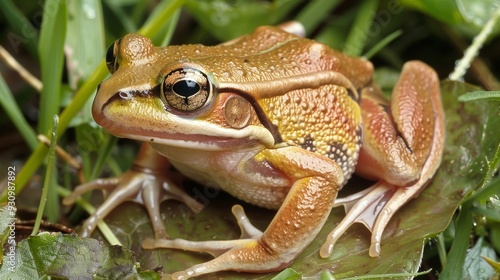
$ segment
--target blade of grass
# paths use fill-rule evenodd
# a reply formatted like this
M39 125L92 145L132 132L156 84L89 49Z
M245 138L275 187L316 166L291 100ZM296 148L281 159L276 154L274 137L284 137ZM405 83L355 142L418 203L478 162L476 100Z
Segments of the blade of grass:
M271 19L270 21L273 25L274 24L282 23L291 12L292 11L298 7L303 1L297 0L282 0L278 1L272 1L272 4L270 8L271 8L272 12L270 15ZM326 0L329 1L331 0Z
M296 20L303 24L306 31L306 34L310 34L324 19L328 14L340 4L340 0L313 0L308 3L306 7L302 9L295 19Z
M472 201L483 201L487 200L491 197L500 193L500 177L497 177L491 181L488 185L474 192L471 196L466 199L467 202Z
M143 18L144 14L147 14L151 4L149 1L136 1L134 7L133 11L131 12L126 13L127 17L129 17L135 24L137 26L136 22L137 23L139 23Z
M104 57L106 48L104 26L101 5L100 1L96 0L88 0L84 2L80 1L68 1L68 13L71 14L67 22L67 29L65 41L67 47L71 49L71 53L68 57L69 63L69 75L71 87L75 89L78 79L87 78L95 69ZM91 29L93 32L86 32ZM80 35L85 33L85 37Z
M477 100L484 99L488 99L498 101L500 101L500 91L476 91L472 92L469 92L462 95L458 97L458 100L464 102Z
M130 33L136 31L137 27L135 23L131 17L127 15L127 12L122 9L118 1L104 1L104 4L115 14L117 19L119 20L126 31Z
M497 210L499 209L490 209L483 206L477 206L473 208L473 210L474 212L483 216L487 219L496 222L500 222L500 211Z
M458 81L462 78L476 56L493 30L497 22L500 17L500 7L498 7L491 17L483 27L480 33L474 38L473 42L466 50L463 58L459 60L454 70L449 77L450 80Z
M441 265L441 267L445 267L447 262L446 255L446 249L444 237L443 233L442 232L438 235L437 239L438 239L437 243L438 247L438 253Z
M369 59L372 57L382 49L385 47L402 34L402 32L401 30L397 30L386 37L382 40L378 42L375 46L365 53L364 57L367 59Z
M169 20L167 24L167 30L163 39L161 43L161 46L165 46L169 45L172 37L174 33L177 26L178 21L181 13L181 9L177 9L173 14Z
M372 23L373 18L375 14L375 10L377 9L378 1L365 0L362 3L356 16L355 21L347 38L343 52L349 55L354 56L360 56L368 38L368 32L369 28Z
M446 265L440 275L439 279L444 280L449 280L462 279L463 268L468 247L469 243L469 237L472 229L472 225L473 221L471 210L471 203L464 203L462 205L460 213L456 221L456 228L460 228L457 231L450 250L447 256Z
M2 76L0 74L0 103L4 110L8 116L12 121L28 145L31 149L35 149L38 143L35 132L34 131L23 116L21 111L11 93Z
M48 195L52 185L55 185L53 180L55 179L53 175L54 172L55 158L56 157L55 152L57 140L57 128L59 119L57 115L53 115L53 125L51 135L51 142L48 157L49 155L45 176L44 184L35 222L32 233L32 235L36 235L39 229L47 200Z
M271 279L272 280L297 280L302 279L302 275L296 271L290 268L287 268L285 269Z
M150 37L154 34L161 30L165 22L165 19L169 19L177 9L178 9L184 4L185 0L166 0L159 4L159 12L149 19L146 22L143 27L139 29L138 33L145 35L146 37Z
M19 51L19 45L22 44L27 48L32 55L38 56L37 47L38 49L38 33L37 31L30 22L25 16L14 4L11 0L4 0L0 2L0 10L3 14L5 19L13 30L14 31L7 34L8 41L10 42L13 49L16 53Z
M39 46L39 50L41 70L41 78L43 86L40 98L39 124L38 131L43 134L47 133L51 126L52 116L59 113L62 72L64 60L64 52L63 52L66 29L66 18L67 16L66 1L50 0L46 0L44 7L45 16L42 25Z
M180 15L181 9L175 9L172 15L168 19L164 21L160 28L154 31L154 35L148 36L155 45L163 46L168 45L177 25L177 22ZM158 13L162 13L164 9L170 9L172 0L168 1L165 1L160 4L158 8L154 10L150 16L150 19L147 20L145 24L146 25L157 16Z

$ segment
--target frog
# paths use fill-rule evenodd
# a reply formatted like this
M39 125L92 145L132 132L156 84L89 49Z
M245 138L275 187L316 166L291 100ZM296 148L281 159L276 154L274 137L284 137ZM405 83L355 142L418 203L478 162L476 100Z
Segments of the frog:
M199 44L157 47L147 38L138 34L129 34L118 40L108 49L106 60L111 76L100 84L92 106L92 113L96 122L113 135L143 142L132 168L118 177L97 180L79 186L63 202L69 205L84 193L97 189L106 190L110 195L82 225L81 236L88 237L102 219L124 201L133 201L144 205L150 217L155 236L144 240L142 246L147 249L170 248L213 254L213 259L172 274L172 279L184 279L226 270L259 273L285 269L312 242L328 218L333 207L344 206L347 213L318 250L322 259L331 256L336 242L355 223L364 224L371 232L369 256L380 256L383 232L394 214L428 185L440 165L444 143L444 116L437 73L422 61L409 61L405 64L388 100L373 80L374 65L366 59L347 55L318 42L304 37L304 27L296 21L278 26L261 26L252 33L215 46L206 46ZM170 176L172 167L186 177L202 184L216 187L247 203L275 210L276 214L264 232L253 226L240 205L234 205L232 212L241 230L241 238L233 240L192 241L168 236L160 213L160 203L168 199L178 199L196 213L202 211L203 204L187 194ZM373 185L357 193L341 198L336 196L354 174L373 181Z

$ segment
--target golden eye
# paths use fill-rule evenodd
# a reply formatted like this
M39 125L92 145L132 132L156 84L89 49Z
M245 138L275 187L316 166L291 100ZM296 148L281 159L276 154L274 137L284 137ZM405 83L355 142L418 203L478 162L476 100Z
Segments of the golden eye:
M107 67L111 74L112 74L118 69L119 65L117 61L117 57L120 43L122 39L118 39L112 44L108 47L106 54L106 63Z
M173 71L165 76L162 86L162 94L167 104L171 107L178 110L187 112L196 110L202 108L207 102L212 93L212 89L213 87L206 75L202 72L198 70L190 68L181 68Z

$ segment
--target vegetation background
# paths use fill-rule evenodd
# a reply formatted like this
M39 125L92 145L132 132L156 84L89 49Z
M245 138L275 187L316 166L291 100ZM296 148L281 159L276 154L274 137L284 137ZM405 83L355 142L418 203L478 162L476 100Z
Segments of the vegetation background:
M159 279L159 270L169 273L209 259L207 255L169 250L141 250L140 244L144 237L153 235L145 210L139 205L127 203L111 213L102 229L89 240L64 234L36 235L39 230L69 232L81 222L92 208L88 199L98 206L99 195L80 201L77 207L63 207L60 202L79 183L97 178L119 174L129 167L137 149L137 143L112 137L93 123L89 109L96 86L108 75L103 60L107 46L128 32L139 32L151 38L156 45L195 43L216 44L250 32L259 25L273 25L290 20L299 20L306 28L307 36L354 56L364 56L373 61L377 69L375 79L388 94L404 62L415 59L423 60L436 69L442 81L442 93L447 116L447 144L442 166L430 186L395 216L383 241L381 257L373 259L367 253L369 234L362 225L353 227L340 241L330 259L320 259L317 252L325 236L343 216L343 209L333 209L331 218L316 240L304 251L288 270L269 274L220 273L209 277L298 279L304 277L331 279L367 278L474 279L498 279L500 244L500 181L498 174L500 155L499 77L500 53L499 25L495 23L500 14L500 2L496 0L451 0L439 1L423 0L351 1L329 0L278 0L272 1L202 0L90 0L72 1L56 0L15 2L11 0L1 0L0 37L1 50L0 103L3 109L0 113L0 157L1 183L0 240L3 245L4 261L0 269L0 279L31 279L57 275L72 278L93 274L106 279L123 278ZM170 236L201 240L236 238L240 235L228 209L237 201L221 193L186 182L187 189L206 203L206 209L198 216L185 211L178 202L168 201L161 206ZM10 197L14 197L17 210L15 265L16 272L9 271L10 231ZM248 215L261 228L265 228L274 212L245 205ZM36 137L40 134L46 136L76 159L75 163L58 156ZM466 64L466 73L454 72L458 62L472 43L480 55ZM344 189L348 192L364 182L356 181ZM485 31L485 41L473 39ZM121 244L125 247L111 247L108 242ZM9 193L10 187L15 188L15 195Z

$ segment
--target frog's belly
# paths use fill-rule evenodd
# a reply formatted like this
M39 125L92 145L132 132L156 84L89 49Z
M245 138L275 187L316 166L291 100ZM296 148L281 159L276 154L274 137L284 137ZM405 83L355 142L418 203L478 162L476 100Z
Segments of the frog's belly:
M279 209L289 191L291 182L280 173L270 170L268 166L264 167L254 163L245 156L233 154L223 156L198 158L197 160L187 163L177 161L170 159L172 165L183 174L189 178L205 186L219 188L227 192L233 196L246 202L262 207L273 209Z

